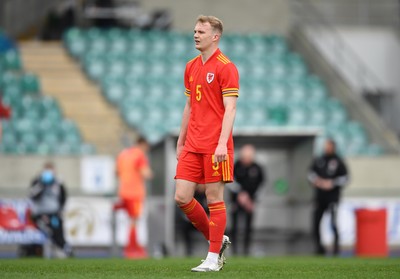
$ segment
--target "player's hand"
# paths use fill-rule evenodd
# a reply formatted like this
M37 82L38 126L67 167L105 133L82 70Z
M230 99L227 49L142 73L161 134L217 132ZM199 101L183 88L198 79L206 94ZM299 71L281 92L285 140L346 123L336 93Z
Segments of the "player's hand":
M243 207L246 211L250 213L254 211L254 203L251 199L248 193L243 191L239 193L237 197L237 200L241 207Z
M333 181L330 179L327 179L323 180L323 184L322 182L323 189L327 190L331 190L333 187Z
M323 188L322 183L323 185L323 179L319 178L321 177L316 177L313 182L314 186L318 188L322 188L321 189Z
M217 163L222 162L226 160L227 154L227 146L222 144L218 144L218 145L214 153L214 164L219 164Z
M176 150L176 159L179 160L180 155L182 152L184 146L182 145L177 145Z

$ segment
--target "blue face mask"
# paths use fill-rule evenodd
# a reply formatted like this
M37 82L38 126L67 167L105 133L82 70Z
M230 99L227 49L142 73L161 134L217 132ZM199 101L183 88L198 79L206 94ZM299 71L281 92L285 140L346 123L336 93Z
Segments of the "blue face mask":
M55 178L54 175L54 173L50 170L44 170L41 175L41 182L44 184L48 185L53 183Z

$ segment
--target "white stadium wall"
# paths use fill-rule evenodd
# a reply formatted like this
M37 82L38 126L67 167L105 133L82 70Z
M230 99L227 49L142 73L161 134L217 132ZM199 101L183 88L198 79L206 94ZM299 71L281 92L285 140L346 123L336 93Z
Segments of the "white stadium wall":
M223 20L225 30L229 32L263 32L261 33L271 32L284 34L287 33L289 26L289 14L290 12L288 0L249 0L245 1L239 0L231 0L227 1L221 0L168 0L164 1L152 0L141 1L141 7L146 11L151 12L157 9L165 9L169 11L173 18L173 29L180 31L192 32L194 26L195 20L199 14L210 15L215 15Z

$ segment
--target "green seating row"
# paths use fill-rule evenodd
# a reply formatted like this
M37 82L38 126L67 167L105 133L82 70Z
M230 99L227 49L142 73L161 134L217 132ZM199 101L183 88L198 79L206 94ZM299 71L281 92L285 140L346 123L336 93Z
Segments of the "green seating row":
M12 155L24 155L28 154L37 155L88 155L92 154L96 152L94 146L86 143L77 144L61 143L54 144L50 144L43 142L36 144L28 144L21 142L17 143L10 144L0 143L0 153Z
M41 120L37 120L29 118L22 118L2 122L3 132L3 137L0 147L0 151L7 154L22 154L26 153L33 154L87 154L95 152L94 147L83 142L79 130L74 122L66 119L53 121L47 118Z
M78 57L82 56L89 50L98 53L126 53L161 54L165 53L172 54L195 53L193 39L193 35L187 33L161 32L153 31L143 32L135 30L125 30L121 29L101 30L94 28L83 30L73 28L66 32L64 36L64 41L67 49L73 56ZM226 52L235 55L236 53L240 54L244 51L248 53L275 53L280 54L286 52L288 48L285 40L280 36L275 35L263 36L252 34L247 36L236 34L225 34L222 39L221 44L221 49Z
M89 55L84 58L82 66L91 79L100 80L106 77L122 77L127 76L138 77L149 76L156 77L160 76L173 77L181 77L186 64L192 57L184 57L180 59L176 59L160 57L139 57L104 55L105 56L93 55ZM258 57L252 62L250 55L247 59L234 59L240 73L242 79L250 78L268 78L272 79L282 77L286 78L295 77L306 77L307 69L303 61L285 57L273 57L275 58Z

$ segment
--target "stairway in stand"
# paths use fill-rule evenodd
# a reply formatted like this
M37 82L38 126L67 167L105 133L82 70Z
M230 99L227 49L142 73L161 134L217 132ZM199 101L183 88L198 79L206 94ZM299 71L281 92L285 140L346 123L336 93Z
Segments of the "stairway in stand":
M84 140L95 145L96 149L99 154L105 154L116 155L122 147L122 138L127 137L132 138L134 133L123 121L120 116L118 110L108 103L101 94L99 86L88 79L82 71L79 64L67 54L61 42L23 42L19 44L24 67L27 72L31 72L35 74L40 78L43 95L51 96L57 99L66 117L75 121L79 127Z

